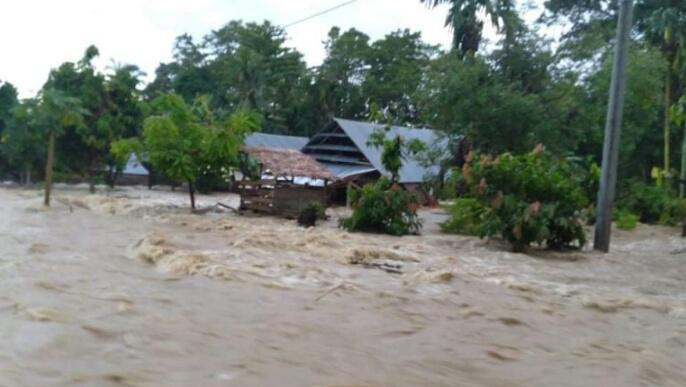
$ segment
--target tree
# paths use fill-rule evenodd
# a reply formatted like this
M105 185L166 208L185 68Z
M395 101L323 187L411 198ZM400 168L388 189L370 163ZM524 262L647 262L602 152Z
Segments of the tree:
M10 83L4 82L6 83L0 82L0 134L1 136L6 127L7 123L11 116L11 111L18 103L18 94L16 88Z
M136 65L119 65L114 68L113 72L108 76L105 84L107 97L109 101L109 109L103 116L102 122L108 124L110 137L104 145L108 148L119 139L126 138L142 137L142 124L146 114L146 108L141 97L141 93L138 89L142 73ZM113 185L116 179L116 175L121 171L128 161L128 157L123 163L113 158L106 150L100 156L99 164L106 163L108 171L111 171L107 178L109 184Z
M637 0L635 7L635 32L632 37L638 42L658 49L661 55L668 63L668 72L663 75L662 111L663 145L662 158L663 172L668 175L672 160L671 129L669 113L671 105L683 95L686 82L685 54L683 48L686 41L686 3L678 0ZM550 22L564 20L571 22L571 29L564 37L563 49L583 67L589 62L603 56L597 54L606 50L613 36L614 19L618 9L616 0L589 0L583 1L561 0L549 0L544 4L549 13L547 17Z
M152 106L154 114L146 119L144 123L144 142L147 156L153 166L167 176L176 181L183 181L187 183L191 204L191 209L195 211L195 182L199 175L203 158L202 142L203 138L203 131L193 114L190 108L179 95L165 95L159 97L154 101Z
M536 144L536 133L545 121L546 110L540 94L523 92L518 84L512 84L497 75L484 59L476 58L472 61L461 61L453 55L446 55L432 63L423 86L421 101L424 120L434 127L442 129L454 135L465 135L476 148L493 153L512 152L522 152Z
M12 110L18 103L16 87L9 83L4 83L0 81L0 148L6 141L6 131L8 123L12 116ZM7 160L3 158L3 154L0 152L0 175L6 166Z
M320 125L333 117L360 118L364 112L366 99L362 87L369 70L368 64L371 50L369 42L369 36L355 29L351 29L342 33L338 27L334 27L329 32L328 39L325 43L327 55L321 66L316 69L315 80L316 91L314 104L319 106L318 110L322 116Z
M479 13L484 13L499 32L503 32L507 36L513 34L522 24L517 13L514 0L419 0L431 8L443 4L449 4L449 9L445 24L453 30L453 50L458 51L461 58L474 56L479 50L482 39L483 22L479 18Z
M415 124L419 122L419 114L415 100L424 72L430 61L438 52L437 47L429 45L422 41L420 33L414 33L407 30L394 32L373 43L369 52L367 75L362 85L362 91L369 101L374 103L387 112L389 117L393 117L394 124Z
M308 89L311 85L311 76L299 52L286 46L286 35L284 30L267 22L261 24L232 21L205 36L201 43L197 43L188 35L178 36L174 51L174 62L160 65L156 72L156 78L146 90L147 97L152 98L165 93L173 93L182 96L189 105L199 96L205 95L210 97L210 106L217 116L223 118L240 109L256 110L264 117L264 131L291 134L303 133L311 127L310 122L303 122L302 117L308 115Z
M54 163L55 147L56 138L69 128L78 128L84 126L84 117L87 113L83 108L81 102L78 98L69 97L59 90L49 88L42 91L40 97L40 104L38 122L46 131L48 141L46 165L45 170L45 186L44 205L49 207L50 203L52 186Z
M79 99L87 114L82 125L65 132L59 142L59 158L63 166L87 178L91 192L95 191L96 177L113 161L109 159L111 143L123 137L136 135L142 123L143 115L137 88L141 74L137 67L130 65L116 66L112 74L106 75L96 71L92 61L100 54L95 46L90 46L78 63L67 62L51 72L45 87L59 90L66 95Z
M256 113L249 111L237 111L226 120L216 123L206 98L198 98L193 106L186 104L182 97L174 94L167 94L157 98L151 103L152 115L144 121L143 144L130 140L124 140L113 143L112 154L120 160L134 151L140 155L144 155L154 168L173 180L187 182L192 211L196 209L195 194L198 180L205 175L211 178L226 177L231 167L239 165L238 155L245 136L260 127L260 118Z
M684 71L686 71L684 46L686 45L686 4L682 1L664 0L640 2L637 6L638 24L639 30L644 33L646 39L661 50L669 66L665 76L663 111L664 158L663 169L666 174L670 174L670 152L671 122L670 112L674 99L675 92L681 94L686 82ZM675 97L678 101L679 94Z
M7 121L7 125L3 134L3 139L0 145L0 152L7 161L11 170L18 171L21 183L26 184L31 184L32 180L32 173L39 163L45 160L41 156L45 153L44 130L38 125L39 101L35 99L29 99L24 101L10 110L11 115Z

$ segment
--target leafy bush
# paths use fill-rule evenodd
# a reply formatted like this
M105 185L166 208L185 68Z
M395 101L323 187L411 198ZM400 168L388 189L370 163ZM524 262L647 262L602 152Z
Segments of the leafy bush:
M686 216L686 202L682 199L678 198L675 192L668 187L655 185L649 185L642 182L634 182L629 187L628 191L618 202L618 207L620 211L633 213L638 215L640 221L643 223L653 224L658 223L666 225L676 225L683 221Z
M484 206L477 198L458 198L449 210L450 219L440 225L444 232L468 235L480 235L480 226L483 221L482 217L487 210Z
M579 179L575 174L576 170L566 161L556 158L539 145L533 152L517 156L506 153L494 159L484 154L479 157L470 154L461 174L467 189L466 195L477 200L484 207L479 217L478 231L481 237L500 235L512 244L515 251L521 251L532 243L553 248L584 246L586 239L583 223L583 210L588 204L588 199L579 184ZM453 218L449 223L458 219Z
M638 221L638 216L634 214L627 212L619 212L616 218L616 224L619 229L624 230L632 230L636 228Z
M425 180L423 184L423 189L427 192L432 192L437 199L442 200L454 200L458 195L458 191L461 180L461 174L458 168L453 168L447 172L444 180L442 181L433 176L425 177Z
M305 227L312 227L316 226L317 220L325 219L325 211L322 205L318 202L310 202L301 210L298 219L298 225Z
M413 194L404 190L398 185L383 177L373 184L367 184L360 190L352 189L348 192L353 210L353 215L349 218L341 219L340 226L349 231L356 231L382 233L399 236L418 233L421 228L421 222L418 218L417 211L419 204L418 198Z
M665 225L674 226L679 224L683 224L686 219L686 200L682 198L674 197L669 201L667 208L666 208L661 215L660 219L660 223Z

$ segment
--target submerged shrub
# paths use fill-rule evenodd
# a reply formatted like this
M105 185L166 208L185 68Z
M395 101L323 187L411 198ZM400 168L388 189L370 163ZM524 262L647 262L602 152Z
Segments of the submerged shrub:
M677 197L676 192L669 187L646 184L642 182L633 182L618 203L619 212L629 212L637 215L641 223L654 224L658 223L673 226L682 222L686 216L686 202L682 199Z
M476 236L480 234L480 226L483 221L483 217L486 211L486 207L476 198L458 198L449 210L450 219L441 224L441 228L444 232Z
M630 231L636 228L638 223L638 216L634 214L627 212L620 212L616 218L616 224L618 229Z
M340 226L349 231L354 231L382 233L398 236L418 233L421 228L421 222L418 218L417 211L420 202L415 195L402 189L398 184L392 183L389 179L382 177L375 183L366 185L360 189L351 189L348 193L353 211L352 217L340 219Z
M298 219L298 225L305 227L312 227L316 226L317 220L325 219L325 211L322 205L318 202L310 202L301 210Z
M582 247L586 241L583 219L583 210L588 206L588 200L579 183L579 178L570 164L546 151L540 145L532 152L522 155L503 154L496 158L486 155L470 155L462 171L462 175L467 191L465 196L475 199L484 208L478 217L478 233L482 237L499 235L511 243L517 252L532 244L544 245L550 248ZM457 218L454 212L449 222L458 221L464 212L459 210Z

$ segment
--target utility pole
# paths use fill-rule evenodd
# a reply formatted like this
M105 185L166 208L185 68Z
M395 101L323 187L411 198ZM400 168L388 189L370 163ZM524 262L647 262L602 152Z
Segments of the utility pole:
M626 86L626 70L630 32L632 28L633 12L633 0L620 0L620 5L617 30L615 53L605 131L601 177L596 214L596 220L594 244L594 249L605 253L609 252L612 220L612 211L616 186L621 127Z

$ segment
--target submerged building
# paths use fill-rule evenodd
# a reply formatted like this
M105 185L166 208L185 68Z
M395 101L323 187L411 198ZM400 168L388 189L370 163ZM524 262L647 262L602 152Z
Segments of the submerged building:
M371 134L378 130L384 130L384 125L335 118L309 140L302 150L306 154L314 158L342 180L353 181L359 184L374 180L383 175L390 176L389 172L385 170L381 162L381 156L382 150L367 143ZM389 129L387 137L401 136L405 141L419 140L429 146L438 147L449 153L449 140L432 129L420 129L394 126ZM399 174L399 183L409 187L415 186L423 182L427 176L439 173L439 166L425 166L417 159L409 158L404 161Z

